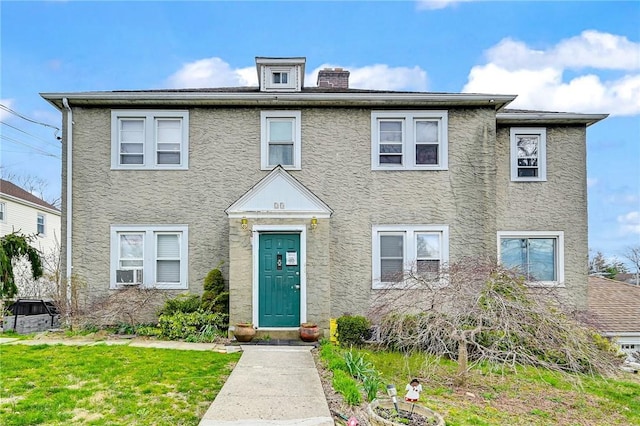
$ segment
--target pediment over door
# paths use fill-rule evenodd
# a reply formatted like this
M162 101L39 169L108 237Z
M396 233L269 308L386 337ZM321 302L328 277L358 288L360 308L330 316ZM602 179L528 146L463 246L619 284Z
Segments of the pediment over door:
M314 217L319 218L329 218L332 213L331 208L279 165L266 176L258 182L229 207L225 211L230 218L253 217L285 217L308 218Z

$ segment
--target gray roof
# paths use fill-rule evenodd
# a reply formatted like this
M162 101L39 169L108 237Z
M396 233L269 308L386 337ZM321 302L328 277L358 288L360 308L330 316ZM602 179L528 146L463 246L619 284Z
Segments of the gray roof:
M54 210L57 212L60 212L58 208L36 196L7 180L0 179L0 193L5 195L43 207L47 209Z
M600 331L608 333L640 333L640 286L633 285L605 278L590 276L588 280L588 312L595 322Z
M98 106L139 108L148 107L239 106L264 107L270 108L311 106L316 107L359 107L382 108L444 108L453 106L466 107L483 107L492 106L497 112L496 116L498 124L508 125L527 124L576 124L591 125L607 117L607 114L589 114L566 112L554 112L516 109L507 109L506 106L515 99L517 95L466 93L394 91L345 88L313 87L304 87L300 92L270 92L260 91L258 87L221 87L213 88L157 89L100 91L59 93L41 93L42 97L60 110L64 110L63 101L66 98L71 106Z

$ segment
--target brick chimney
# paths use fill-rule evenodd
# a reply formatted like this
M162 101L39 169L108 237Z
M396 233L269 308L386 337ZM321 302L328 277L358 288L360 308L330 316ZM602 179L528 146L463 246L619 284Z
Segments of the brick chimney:
M325 68L320 70L318 74L317 85L319 87L341 89L349 89L349 78L350 72L341 68Z

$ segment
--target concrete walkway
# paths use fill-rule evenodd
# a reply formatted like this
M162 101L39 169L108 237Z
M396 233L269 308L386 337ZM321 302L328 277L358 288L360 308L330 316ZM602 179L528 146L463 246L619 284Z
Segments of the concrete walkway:
M223 352L242 350L243 354L221 390L198 425L203 426L333 426L334 424L311 352L312 346L264 346L256 345L226 346L210 343L194 343L132 339L99 341L83 339L32 339L0 338L0 344L43 345L123 345L183 350L205 350Z
M301 346L242 346L243 354L230 376L199 424L201 426L242 426L265 425L333 426L334 422L331 416L318 373L309 347Z

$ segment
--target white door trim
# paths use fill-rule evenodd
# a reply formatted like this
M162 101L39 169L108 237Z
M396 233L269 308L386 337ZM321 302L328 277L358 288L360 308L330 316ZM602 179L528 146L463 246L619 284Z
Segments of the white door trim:
M252 246L253 268L252 299L253 313L252 311L253 324L259 328L259 247L259 234L264 232L279 233L299 233L300 235L300 318L301 323L306 322L307 318L307 302L306 263L306 224L298 225L254 225L252 228ZM282 330L286 328L273 328L278 330ZM260 328L264 330L269 330L269 328Z

